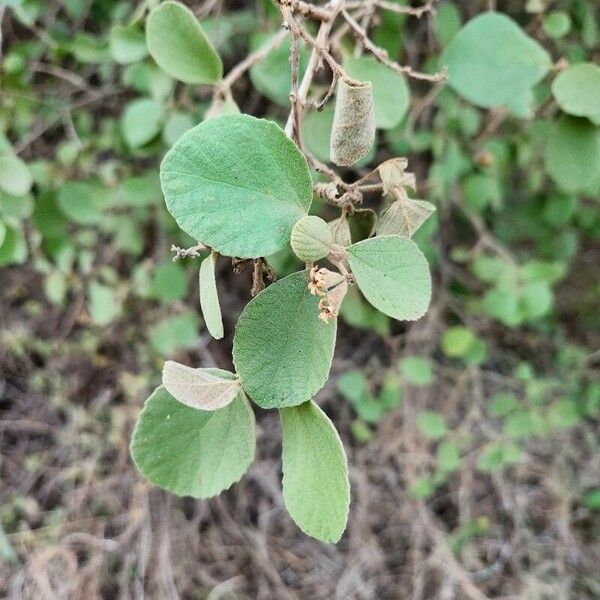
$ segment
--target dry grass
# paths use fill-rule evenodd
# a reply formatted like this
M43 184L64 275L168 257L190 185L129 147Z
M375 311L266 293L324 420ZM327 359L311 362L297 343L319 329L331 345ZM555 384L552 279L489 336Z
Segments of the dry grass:
M146 374L154 368L139 346L141 330L132 323L92 334L77 323L80 314L52 312L40 302L38 278L23 268L11 271L1 297L2 347L0 354L0 514L9 528L8 541L16 553L14 562L0 562L0 595L12 599L178 598L339 599L591 599L600 594L598 536L600 528L597 517L576 503L575 491L583 485L597 485L600 471L597 424L588 423L546 440L528 442L522 464L489 476L475 470L475 450L498 435L498 426L485 415L486 397L508 384L502 372L442 365L431 388L408 388L403 406L380 423L374 441L364 446L354 443L348 430L352 415L347 405L335 392L335 376L353 365L371 370L396 359L399 351L394 343L383 349L377 337L343 329L332 380L318 399L337 424L349 452L353 494L348 531L338 546L321 544L300 534L284 510L280 489L280 433L277 415L262 410L258 415L259 456L246 477L222 496L206 503L173 497L143 482L128 456L128 437L148 387ZM460 470L428 501L412 500L406 489L435 462L434 446L419 435L413 421L415 412L426 407L442 410L452 428L472 440L473 451L462 459ZM400 338L404 351L435 352L443 310L438 305L429 317ZM488 520L487 531L452 549L459 527L481 517ZM205 359L223 363L219 344L208 344L200 350Z

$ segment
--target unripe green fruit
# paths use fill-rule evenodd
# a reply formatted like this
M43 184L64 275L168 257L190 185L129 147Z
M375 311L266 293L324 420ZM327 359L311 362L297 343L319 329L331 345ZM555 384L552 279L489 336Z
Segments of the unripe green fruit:
M298 258L305 262L311 262L327 256L333 243L333 237L330 229L327 223L319 217L315 216L307 216L300 219L294 226L292 230L290 243L293 251Z

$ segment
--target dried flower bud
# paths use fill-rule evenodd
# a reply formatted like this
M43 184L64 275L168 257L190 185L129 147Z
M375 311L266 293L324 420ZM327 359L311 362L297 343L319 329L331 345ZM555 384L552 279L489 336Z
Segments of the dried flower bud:
M338 84L334 116L330 142L330 156L332 161L339 166L349 166L355 163L367 154L375 142L375 122L373 92L371 83L340 79Z
M385 195L393 195L400 199L407 198L404 188L409 187L414 191L416 188L416 179L414 174L406 171L408 164L407 158L393 158L379 165L378 169L383 185L383 190Z
M311 268L310 273L308 287L311 294L322 296L326 294L328 290L339 284L344 280L344 276L341 274L323 267L321 268L315 266Z
M328 292L319 302L319 318L326 323L331 319L337 318L343 300L348 290L348 283L344 278L339 284Z

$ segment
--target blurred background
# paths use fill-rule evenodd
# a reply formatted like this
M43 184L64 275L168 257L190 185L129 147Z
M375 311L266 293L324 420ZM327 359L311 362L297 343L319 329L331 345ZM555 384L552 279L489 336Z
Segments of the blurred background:
M211 86L185 86L166 76L147 54L143 30L144 11L157 3L116 0L2 0L0 8L0 597L13 599L246 598L275 599L600 599L600 280L600 153L592 176L577 148L552 161L545 152L560 114L547 78L534 87L534 111L528 115L477 108L443 84L409 80L406 101L397 98L398 124L379 130L376 148L361 166L341 173L349 182L391 156L406 156L418 182L417 197L434 203L438 211L415 236L433 266L434 293L431 311L414 325L393 322L367 305L355 289L344 301L331 379L316 399L339 429L349 457L352 500L348 530L338 545L326 545L302 535L284 510L280 486L280 427L277 413L257 410L258 458L242 481L213 501L176 498L146 483L131 462L128 447L132 427L149 392L158 384L164 360L231 369L232 329L251 292L251 267L235 275L229 260L219 259L218 274L226 337L217 343L206 332L198 306L198 259L172 260L171 245L193 246L165 210L158 179L159 159L184 131L201 121L211 102ZM507 14L549 52L555 64L600 60L599 6L595 0L463 1L435 3L436 13L415 17L379 10L370 21L371 38L393 58L430 73L438 70L438 57L466 21L491 7ZM279 10L269 1L187 0L230 69L281 26ZM232 95L242 111L284 123L289 110L289 49L284 42L235 84ZM332 108L308 113L303 128L304 143L315 156L327 161ZM299 268L289 251L268 258L279 276ZM352 54L354 41L349 34L334 51ZM315 210L328 220L338 215L317 199ZM364 207L380 206L381 198L365 197ZM562 170L583 161L583 173ZM329 87L326 72L315 86Z

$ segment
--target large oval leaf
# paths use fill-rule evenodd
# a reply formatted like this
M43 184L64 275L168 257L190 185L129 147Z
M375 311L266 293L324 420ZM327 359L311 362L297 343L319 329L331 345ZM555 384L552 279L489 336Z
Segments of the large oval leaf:
M487 12L472 19L456 34L440 59L440 63L448 67L448 80L451 87L470 102L483 107L507 107L520 116L530 108L532 97L531 88L543 78L551 66L550 56L535 40L526 35L514 21L505 15L494 12Z
M159 66L168 74L174 78L189 84L214 83L222 79L223 69L221 59L204 33L194 14L185 6L178 2L168 1L162 3L150 13L146 26L146 38L149 52Z
M306 161L298 148L275 123L245 115L225 115L204 122L185 133L167 154L161 165L161 182L167 206L181 228L196 239L225 255L252 258L273 254L288 244L293 225L308 212L312 199L312 183Z
M411 239L395 235L370 238L357 243L348 248L348 260L359 288L369 302L380 311L398 320L415 320L424 315L429 305L431 297L431 278L427 261L420 249Z
M346 526L350 501L350 489L346 456L339 436L332 423L322 410L312 400L298 406L280 410L283 432L282 455L283 479L283 494L286 507L291 516L303 532L325 542L336 542L341 538Z
M149 481L178 495L205 498L215 496L239 480L247 470L254 458L255 448L254 415L244 395L240 392L235 400L225 408L214 412L201 411L180 403L161 386L155 390L146 402L133 434L131 448L132 457L138 468Z
M408 109L410 97L409 89L403 76L391 70L371 56L347 58L344 62L344 68L350 77L362 81L368 81L372 82L376 127L382 129L390 129L396 127L402 120Z
M559 106L566 112L572 115L591 118L595 123L600 124L600 67L592 63L583 63L571 66L559 74L552 84L552 92Z
M233 360L243 388L253 401L263 408L278 408L297 405L312 397L326 382L332 361L336 332L336 322L324 323L318 319L318 299L307 290L308 274L304 271L294 273L268 287L247 304L236 326L233 348Z
M600 129L586 119L563 115L556 123L551 131L549 142L546 148L545 163L548 172L560 188L568 192L585 192L600 175Z

